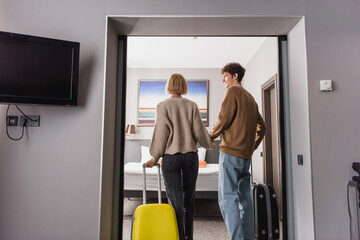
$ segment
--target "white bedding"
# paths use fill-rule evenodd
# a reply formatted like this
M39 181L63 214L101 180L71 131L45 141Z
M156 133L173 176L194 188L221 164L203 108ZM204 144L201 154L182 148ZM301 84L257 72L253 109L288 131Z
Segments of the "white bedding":
M218 171L219 167L218 164L207 164L207 168L199 168L199 172L197 180L196 191L217 191L218 185ZM143 186L143 180L142 173L143 175L142 163L138 162L129 162L125 164L124 169L125 174L124 179L124 190L142 190ZM157 167L147 168L146 173L147 190L153 190L151 191L157 190ZM166 190L162 178L162 190Z

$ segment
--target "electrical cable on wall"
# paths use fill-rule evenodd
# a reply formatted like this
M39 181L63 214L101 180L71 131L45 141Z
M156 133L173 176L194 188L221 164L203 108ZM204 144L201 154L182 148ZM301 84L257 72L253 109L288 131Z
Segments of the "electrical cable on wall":
M22 139L24 132L24 130L26 122L24 121L22 128L22 133L20 137L18 138L14 138L9 135L8 129L8 125L6 123L6 131L7 135L10 139L14 141L18 141L18 140ZM6 115L6 119L8 116L8 112L10 107L10 103L7 108Z
M36 122L38 121L36 119L32 119L26 115L26 114L21 111L23 110L19 110L21 109L16 105L15 106L20 112L24 117L31 121Z
M6 123L6 131L7 135L9 138L10 139L14 141L18 141L18 140L22 139L22 138L24 134L24 129L26 126L28 120L30 121L37 122L37 120L32 119L29 117L24 113L23 113L17 105L15 105L15 106L25 118L22 126L22 132L20 137L19 138L15 138L11 137L8 131L8 126ZM11 105L9 103L7 108L6 115L6 120L8 116L8 112Z
M360 164L359 162L353 162L352 167L359 175L359 176L353 176L352 181L353 182L352 184L350 180L348 183L347 188L347 199L348 211L350 223L350 240L353 240L353 231L352 227L353 223L353 220L357 219L356 224L354 225L358 226L359 224L357 221L359 221L358 216L357 214L357 217L353 219L350 205L350 199L349 195L350 191L349 191L351 184L352 186L354 182L355 184L355 197L359 199L355 200L356 206L356 208L360 208ZM357 229L357 231L358 237L360 237L360 229ZM359 211L358 209L357 212ZM359 238L356 239L360 239L360 238Z
M348 211L350 223L350 240L352 240L352 219L350 207L349 191L350 185L350 181L347 186L347 197Z

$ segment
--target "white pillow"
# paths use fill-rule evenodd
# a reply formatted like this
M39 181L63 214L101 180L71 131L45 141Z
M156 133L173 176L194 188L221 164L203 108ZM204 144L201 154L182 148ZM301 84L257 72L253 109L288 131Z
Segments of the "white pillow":
M141 163L145 163L150 160L152 159L152 157L149 152L149 147L143 146L141 146Z
M199 161L205 161L206 151L206 149L204 148L198 148L198 157Z
M146 163L148 161L152 159L152 157L149 152L149 147L143 146L141 146L141 163ZM204 148L198 148L198 157L199 161L205 161L206 151L206 149Z

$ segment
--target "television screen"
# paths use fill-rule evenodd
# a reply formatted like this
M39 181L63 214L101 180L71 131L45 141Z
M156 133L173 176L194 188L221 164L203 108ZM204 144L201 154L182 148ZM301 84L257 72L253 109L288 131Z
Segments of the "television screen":
M77 91L78 79L79 57L79 43L20 34L4 32L0 32L0 102L4 103L29 104L71 105L77 105Z

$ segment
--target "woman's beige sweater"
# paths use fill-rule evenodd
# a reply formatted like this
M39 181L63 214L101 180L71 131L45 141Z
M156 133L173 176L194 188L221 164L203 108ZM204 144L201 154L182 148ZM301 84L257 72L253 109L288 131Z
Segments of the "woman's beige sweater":
M156 111L156 122L150 146L150 153L156 163L164 154L169 154L193 152L197 152L197 142L204 148L211 149L212 145L211 139L209 134L201 120L197 104L185 98L169 98L157 104Z

